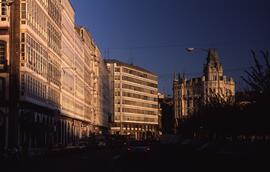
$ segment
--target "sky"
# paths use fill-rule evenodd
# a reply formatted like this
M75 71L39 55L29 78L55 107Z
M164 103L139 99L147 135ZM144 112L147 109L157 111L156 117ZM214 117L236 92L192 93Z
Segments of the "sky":
M104 58L112 58L116 59L139 66L158 74L159 78L159 90L168 94L172 93L173 72L185 72L189 78L202 75L203 65L206 61L207 53L198 49L192 53L189 53L184 49L189 47L209 49L210 48L217 48L219 52L221 62L223 66L225 75L233 77L236 82L236 90L243 90L246 86L241 78L253 63L252 56L250 50L269 50L270 46L270 0L71 0L76 16L76 23L87 27L101 51Z

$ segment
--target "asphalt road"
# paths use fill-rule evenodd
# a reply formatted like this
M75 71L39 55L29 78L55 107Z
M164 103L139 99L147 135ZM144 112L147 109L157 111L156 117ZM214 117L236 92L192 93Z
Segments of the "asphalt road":
M269 171L268 162L269 158L260 156L245 155L225 154L222 155L210 153L209 152L205 153L195 151L187 147L171 146L173 145L162 146L153 146L149 152L129 152L123 149L101 149L83 150L56 155L43 157L24 161L1 165L3 171L7 171L46 172L55 172L53 171L62 172L93 172L97 171L100 172L136 172L148 172L152 171L156 172L161 171L167 172L174 171L179 171L183 172L190 171L224 171L228 172L233 171Z
M4 165L5 171L11 171L41 172L55 172L53 171L62 172L62 171L69 172L81 172L90 171L94 170L94 171L98 170L100 172L106 172L110 171L111 167L110 165L112 157L117 154L114 150L104 149L99 149L97 150L82 150L73 152L63 153L53 155L40 157L28 160L21 160L20 162L14 161Z

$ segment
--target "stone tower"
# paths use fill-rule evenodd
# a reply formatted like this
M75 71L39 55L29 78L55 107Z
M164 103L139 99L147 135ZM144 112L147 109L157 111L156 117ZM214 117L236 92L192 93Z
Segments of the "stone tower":
M201 106L203 106L209 102L213 98L219 98L224 101L232 99L235 94L235 84L232 78L224 75L223 72L223 68L218 55L217 49L210 48L207 55L206 64L204 64L203 72L203 76L187 79L185 75L180 75L174 74L173 87L174 114L175 120L175 127L179 127L182 121L186 119L188 116L193 114L197 112Z
M206 77L206 81L212 81L217 80L221 77L223 76L223 68L220 62L218 53L217 49L211 48L210 48L208 52L207 61L207 62L204 66L204 76Z

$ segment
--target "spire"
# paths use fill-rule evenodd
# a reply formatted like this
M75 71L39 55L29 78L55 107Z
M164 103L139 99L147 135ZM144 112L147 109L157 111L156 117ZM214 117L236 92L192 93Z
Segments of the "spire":
M223 74L223 69L219 59L219 57L217 49L213 48L210 48L208 52L207 61L207 62L204 66L204 76L205 74L206 78L210 78L209 74L214 73L217 71L218 71L219 75L222 76Z
M178 81L181 82L182 82L182 77L180 72L178 75Z
M174 81L177 81L177 75L175 71L173 75L174 75Z
M185 73L181 73L183 74L179 73L178 75L178 79L179 83L184 83L186 81L186 77Z
M219 63L219 57L217 49L213 48L210 48L208 52L207 63Z

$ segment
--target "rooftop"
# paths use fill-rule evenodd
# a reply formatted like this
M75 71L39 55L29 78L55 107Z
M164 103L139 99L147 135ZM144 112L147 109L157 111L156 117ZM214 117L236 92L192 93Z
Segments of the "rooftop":
M157 76L157 74L148 70L145 69L138 66L136 66L132 64L130 64L123 62L120 61L115 59L104 59L104 62L107 63L114 63L124 66L138 70L144 72L151 74L155 76Z

